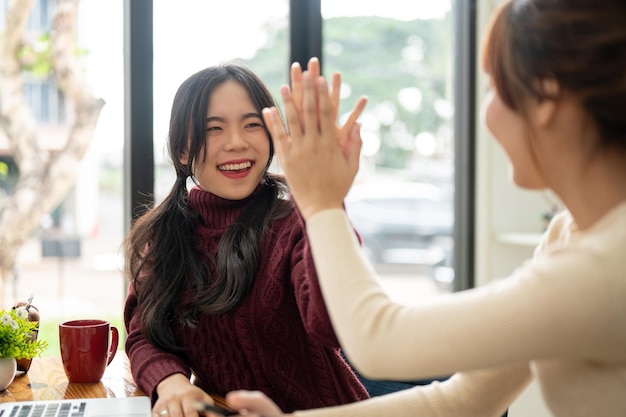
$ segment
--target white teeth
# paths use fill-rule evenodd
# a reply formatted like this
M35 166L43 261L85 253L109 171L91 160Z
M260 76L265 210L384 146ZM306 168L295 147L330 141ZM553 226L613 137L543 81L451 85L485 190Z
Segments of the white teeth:
M228 164L220 165L219 164L218 169L222 171L236 171L245 169L250 168L252 164L251 163L250 161L246 161L238 164Z

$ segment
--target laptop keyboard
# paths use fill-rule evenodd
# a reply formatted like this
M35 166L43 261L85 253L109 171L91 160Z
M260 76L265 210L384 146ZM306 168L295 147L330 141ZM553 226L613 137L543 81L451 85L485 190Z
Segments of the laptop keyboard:
M84 417L86 403L79 401L73 402L55 403L28 405L20 405L18 404L13 407L7 417Z

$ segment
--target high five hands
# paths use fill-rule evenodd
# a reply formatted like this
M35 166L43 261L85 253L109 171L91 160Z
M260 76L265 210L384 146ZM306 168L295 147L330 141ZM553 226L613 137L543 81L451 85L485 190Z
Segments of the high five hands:
M360 126L356 121L365 107L367 99L362 96L357 102L343 125L337 126L339 107L341 76L337 73L333 75L330 89L325 78L320 76L319 61L315 57L309 61L307 71L303 72L299 64L294 64L291 69L291 88L283 85L281 93L284 106L287 126L284 125L278 110L274 107L263 109L263 117L273 139L275 149L284 171L293 196L304 218L307 219L319 211L332 208L342 208L344 199L358 171L361 145ZM238 410L246 417L281 417L286 416L275 403L262 392L256 391L239 390L228 393L226 399L230 406Z
M298 64L294 64L291 71L292 87L284 86L280 90L284 106L287 128L283 123L277 108L268 108L263 110L263 117L273 139L276 152L286 176L291 192L304 218L307 219L321 210L343 207L343 201L349 190L358 171L361 145L360 126L356 121L367 103L365 96L360 98L342 126L337 126L337 118L339 107L341 76L337 73L333 75L331 90L324 76L320 76L319 61L313 57L309 62L307 71L303 72Z

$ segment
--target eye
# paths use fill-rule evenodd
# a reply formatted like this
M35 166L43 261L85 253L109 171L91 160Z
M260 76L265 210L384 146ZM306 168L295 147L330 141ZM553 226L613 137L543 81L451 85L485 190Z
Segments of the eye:
M265 127L264 126L263 121L260 117L253 116L255 117L252 117L248 118L248 122L245 125L245 129L250 129L252 130Z
M208 131L206 132L217 132L222 130L222 128L218 126L208 126L206 130Z
M252 128L263 127L263 124L259 122L252 122L248 124L247 123L246 128Z

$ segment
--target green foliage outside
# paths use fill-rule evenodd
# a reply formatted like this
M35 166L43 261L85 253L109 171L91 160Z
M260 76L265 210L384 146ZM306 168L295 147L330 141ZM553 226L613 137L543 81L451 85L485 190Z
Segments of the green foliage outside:
M50 76L52 71L52 61L50 45L50 33L42 33L35 42L27 43L18 51L18 56L22 65L23 71L27 72L38 78L46 78ZM76 48L75 53L77 57L86 56L88 53L86 49Z
M359 96L368 95L367 111L377 113L382 106L393 114L393 121L382 122L377 135L382 143L375 162L377 166L404 170L415 151L414 139L420 132L429 132L438 137L441 131L451 131L451 120L437 111L436 103L442 100L452 104L452 88L450 76L453 65L453 29L452 14L448 13L444 19L403 21L379 17L341 17L325 19L323 23L323 72L328 78L333 72L341 71L344 87L349 87L351 94L341 100L341 110L349 111ZM259 74L272 90L275 97L280 97L277 89L289 79L288 68L284 63L288 61L288 31L285 27L269 36L270 43L258 51L255 57L245 62ZM399 97L408 89L421 97L421 105L411 108L404 106ZM440 156L451 157L453 151L450 147L447 155Z

